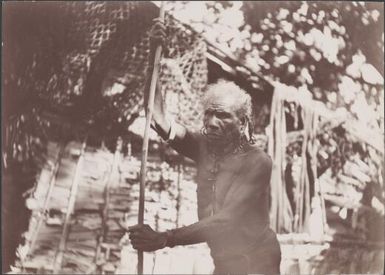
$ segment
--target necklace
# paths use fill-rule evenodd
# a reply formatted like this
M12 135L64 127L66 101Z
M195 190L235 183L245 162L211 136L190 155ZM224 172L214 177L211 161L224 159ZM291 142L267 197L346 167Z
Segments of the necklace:
M210 173L209 181L215 181L215 179L220 167L220 162L222 162L227 156L232 155L236 155L244 152L246 142L248 142L244 139L241 139L241 142L232 150L227 151L229 152L223 152L222 154L218 154L218 153L212 150L209 154L210 158L212 159L212 163L213 163L212 167L208 169Z
M212 167L208 169L209 175L207 179L208 182L211 188L212 199L212 213L213 215L216 211L216 185L217 175L220 169L220 164L227 156L232 155L236 155L240 153L244 152L247 141L245 138L241 138L240 141L237 146L236 145L234 149L227 150L227 153L225 150L220 154L219 154L213 150L209 150L209 157L212 159L211 164L212 162Z
M209 154L212 158L217 159L222 159L231 154L236 154L240 153L244 151L245 143L246 145L247 141L245 138L241 138L239 142L238 141L238 145L234 146L234 149L231 149L232 145L227 147L228 148L230 147L230 149L223 148L221 153L218 153L219 149L215 150L212 148L210 148L211 146L208 148Z

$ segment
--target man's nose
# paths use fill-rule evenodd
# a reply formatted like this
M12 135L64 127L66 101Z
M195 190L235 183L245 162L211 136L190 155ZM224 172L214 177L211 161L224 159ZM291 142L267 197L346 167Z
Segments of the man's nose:
M215 131L219 130L219 127L216 125L209 124L207 127L207 129L211 131Z
M208 130L210 130L214 131L219 130L219 127L218 122L215 116L211 116L207 121L207 125L206 126Z

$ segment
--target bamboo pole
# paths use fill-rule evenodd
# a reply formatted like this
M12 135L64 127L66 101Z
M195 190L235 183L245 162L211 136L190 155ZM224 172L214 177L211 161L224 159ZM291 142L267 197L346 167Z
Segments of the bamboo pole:
M284 172L285 166L286 141L286 119L284 107L284 101L280 101L279 104L280 109L279 122L279 128L277 129L279 132L277 136L278 138L278 144L279 144L277 152L277 157L279 165L279 178L278 201L278 220L277 222L279 230L285 229L285 218L284 214L286 209L285 200L286 191L285 184Z
M178 161L177 168L178 175L177 180L177 189L176 208L176 221L175 224L177 229L179 226L179 221L181 202L181 183L183 176L183 159L182 157L180 161Z
M270 181L270 211L269 215L272 228L278 233L277 220L277 181L276 177L277 169L276 157L275 153L276 147L275 132L276 126L275 124L277 123L276 118L277 109L278 101L278 94L274 92L272 100L270 114L270 120L267 133L268 137L268 153L273 160L272 174Z
M183 168L183 164L184 158L179 156L178 158L177 169L178 174L177 181L177 189L176 208L176 218L175 225L177 229L179 226L180 207L181 205L181 185ZM181 94L178 94L178 114L181 114L182 110L181 109Z
M83 141L78 161L76 166L75 173L72 183L70 192L70 196L66 212L66 216L64 222L62 233L59 245L58 250L55 256L53 268L53 273L58 274L61 268L62 263L64 255L67 238L69 234L70 224L70 219L74 211L75 207L76 197L80 180L81 173L81 169L83 165L84 155L86 147L87 141L86 137L84 141Z
M119 164L119 160L122 148L122 144L123 142L120 136L117 140L116 143L115 152L114 154L113 161L106 183L104 190L104 201L105 199L103 211L102 229L103 233L102 235L104 241L107 237L107 228L108 212L110 204L110 190L112 185L114 184L113 179L113 174L117 172L117 168Z
M325 199L324 199L322 187L318 179L317 166L317 153L319 148L319 144L316 142L317 138L317 129L319 129L319 114L315 113L313 113L312 130L312 148L311 155L312 167L314 182L315 191L315 195L318 195L320 199L321 205L322 216L323 232L323 237L325 236L328 225L327 226L326 212Z
M119 164L121 152L122 151L123 141L120 135L117 139L114 153L113 162L109 171L103 182L105 185L103 194L104 196L104 205L102 215L102 225L101 234L98 241L95 258L95 262L101 267L101 271L103 271L102 265L106 263L107 257L104 258L102 262L99 261L102 249L102 246L107 238L108 230L108 224L107 226L109 210L110 202L110 196L111 186L114 184L113 179L113 174L117 172L117 168ZM102 148L104 145L104 138L102 141Z
M151 82L147 107L147 112L142 148L142 155L141 162L140 179L139 202L138 224L143 224L144 220L144 200L145 196L146 174L146 168L148 152L149 134L150 129L150 125L152 118L156 86L158 79L158 69L162 51L162 47L160 44L156 49L154 63L154 65ZM143 251L138 250L138 264L137 268L138 274L143 274ZM165 3L161 2L159 18L164 19L164 4Z
M63 155L66 146L66 142L62 142L59 147L59 149L51 175L50 179L49 186L43 205L42 210L43 215L41 215L35 228L35 229L32 234L31 242L29 250L27 255L30 255L35 247L35 245L37 238L39 232L44 220L45 214L47 210L48 204L50 200L52 193L54 185L55 187L56 180Z

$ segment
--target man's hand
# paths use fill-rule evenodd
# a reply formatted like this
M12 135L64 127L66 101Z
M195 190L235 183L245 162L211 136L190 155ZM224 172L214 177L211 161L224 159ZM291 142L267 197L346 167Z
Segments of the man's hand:
M167 242L167 234L154 231L149 225L136 225L128 228L129 234L129 238L131 241L133 248L139 250L147 252L153 251L164 248Z
M151 52L155 52L154 51L158 45L160 45L164 46L166 39L166 28L164 24L164 22L161 18L157 18L153 20L154 24L151 28L149 35L150 37L150 42Z

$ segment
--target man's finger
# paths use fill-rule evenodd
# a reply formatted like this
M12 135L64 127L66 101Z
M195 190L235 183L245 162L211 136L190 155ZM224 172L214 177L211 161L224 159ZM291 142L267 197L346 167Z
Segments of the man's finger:
M138 246L139 250L147 252L151 252L157 250L157 248L152 244L148 244L144 245Z
M151 227L149 225L145 224L141 225L136 225L128 227L128 229L127 229L129 233L146 232L147 230L147 233L150 228L151 230Z
M131 232L139 231L143 229L143 225L137 224L138 225L130 226L128 227L128 231Z
M153 32L149 35L152 36L149 38L153 40L156 39L162 39L166 37L166 33L164 31L160 30L157 30Z
M159 17L155 18L153 20L154 24L155 23L159 22L164 24L164 19Z
M150 30L150 31L152 34L156 32L161 32L166 33L167 31L167 30L164 25L156 24L157 25L153 25Z
M133 244L132 247L137 250L142 251L143 251L143 246L138 244Z
M165 31L166 27L164 24L165 23L159 22L155 22L152 27L153 28L157 27L156 28L164 29Z
M148 238L147 235L148 234L146 234L142 231L133 231L135 232L130 232L129 234L129 238Z
M153 39L153 43L150 44L157 44L155 43L162 44L163 44L165 40L164 38L160 37L154 37Z
M135 224L137 225L129 226L128 229L130 230L133 229L131 230L136 230L144 228L144 224Z
M147 246L140 245L133 245L133 248L140 251L150 252L155 250L157 250L152 247L154 246L146 245Z
M134 239L132 240L131 241L132 245L138 246L139 245L144 245L148 244L148 241L140 239Z
M136 232L133 232L129 233L129 237L130 239L133 238L138 238L141 234L140 233L135 231Z
M144 236L140 234L138 234L132 235L132 232L129 236L129 238L131 241L134 240L140 240L147 241L151 241L152 239L146 236Z
M152 246L155 244L151 241L147 240L132 240L131 243L133 246L140 247L148 246Z
M161 30L157 29L159 30L155 30L151 33L151 37L153 38L158 37L164 37L166 36L166 32L163 30Z

